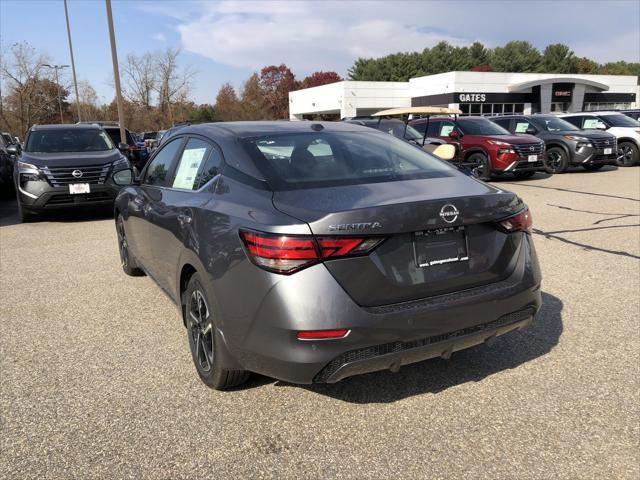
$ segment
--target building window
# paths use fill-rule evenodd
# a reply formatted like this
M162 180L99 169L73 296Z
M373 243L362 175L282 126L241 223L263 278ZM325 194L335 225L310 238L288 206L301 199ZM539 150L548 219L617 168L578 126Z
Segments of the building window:
M524 103L510 104L495 103L497 104L488 103L484 104L460 104L461 115L466 116L468 115L473 116L496 116L503 115L524 114Z
M628 109L632 108L632 104L629 102L614 103L612 102L588 102L584 104L584 111L610 110L615 110Z

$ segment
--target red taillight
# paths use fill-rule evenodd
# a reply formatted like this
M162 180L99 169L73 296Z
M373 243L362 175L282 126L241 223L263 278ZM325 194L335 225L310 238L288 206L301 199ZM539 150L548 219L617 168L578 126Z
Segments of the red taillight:
M317 263L323 260L369 253L385 239L382 238L323 237L278 235L259 232L240 231L240 234L252 261L261 268L278 273L289 274Z
M526 207L524 210L513 216L498 222L500 226L504 229L509 232L521 231L525 231L531 234L532 222L532 218L530 210Z
M347 329L335 329L333 330L328 330L306 331L299 331L296 337L300 340L308 340L331 339L337 339L346 337L350 331Z

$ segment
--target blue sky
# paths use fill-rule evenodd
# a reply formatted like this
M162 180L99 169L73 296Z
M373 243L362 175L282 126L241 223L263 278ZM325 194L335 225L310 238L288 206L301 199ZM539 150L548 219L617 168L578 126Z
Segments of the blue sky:
M461 46L479 40L489 46L500 45L510 40L528 40L540 49L549 43L566 42L579 56L587 56L601 62L620 60L640 62L640 2L636 0L603 1L523 1L517 0L483 1L280 1L208 1L198 2L159 0L148 1L112 0L119 56L121 60L129 53L142 53L170 47L180 47L183 52L180 61L198 71L192 86L192 95L198 103L212 103L221 84L228 80L237 87L253 72L268 64L286 63L300 79L314 70L334 70L344 76L348 68L358 56L378 56L399 51L421 50L444 40ZM15 42L26 41L50 56L54 63L69 63L63 4L62 0L0 0L0 39L4 48ZM101 101L108 102L113 96L111 63L104 2L100 0L68 0L78 79L88 80L98 92Z

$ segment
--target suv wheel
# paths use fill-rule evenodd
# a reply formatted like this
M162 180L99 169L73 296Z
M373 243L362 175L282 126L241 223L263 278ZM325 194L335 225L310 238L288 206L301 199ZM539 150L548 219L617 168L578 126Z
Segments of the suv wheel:
M623 142L618 145L618 156L616 159L616 165L622 167L629 167L634 165L638 163L639 157L639 152L637 146L631 142Z
M569 165L569 161L568 156L564 149L557 147L552 147L547 150L546 156L545 169L548 173L554 174L559 173L564 173L567 169Z
M467 164L473 174L479 179L485 181L489 181L491 178L491 165L488 157L481 153L472 153L468 158L465 163Z
M249 372L242 370L230 370L222 368L218 346L221 341L215 325L213 312L210 307L210 303L198 274L194 273L189 282L183 297L183 309L189 344L193 361L199 376L206 385L215 389L221 390L237 386L245 382L249 376Z
M130 253L125 231L123 218L120 213L117 218L117 222L116 226L118 241L118 245L122 269L128 276L144 276L144 271L137 267L136 261Z

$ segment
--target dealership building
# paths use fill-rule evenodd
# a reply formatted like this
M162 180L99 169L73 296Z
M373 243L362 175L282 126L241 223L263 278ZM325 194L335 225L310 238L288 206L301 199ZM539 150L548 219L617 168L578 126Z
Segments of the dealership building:
M458 71L413 78L406 82L345 81L289 92L289 111L291 120L300 120L308 116L320 114L334 114L344 118L366 115L388 108L419 106L440 106L460 109L465 115L495 115L563 111L573 112L587 110L622 109L639 107L640 81L638 76L482 72Z

